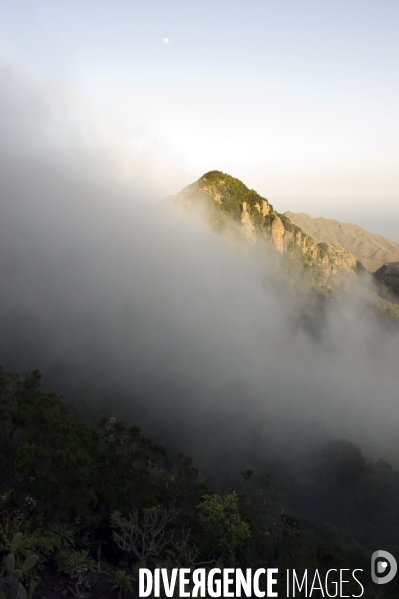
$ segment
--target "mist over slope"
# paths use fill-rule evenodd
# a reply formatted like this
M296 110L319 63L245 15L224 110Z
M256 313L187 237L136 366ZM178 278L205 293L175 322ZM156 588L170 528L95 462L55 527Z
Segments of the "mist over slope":
M101 408L133 418L163 441L189 451L205 463L217 459L238 468L294 449L299 453L331 439L346 437L372 453L399 462L397 446L399 337L396 330L383 327L359 294L346 292L329 304L315 299L312 293L298 297L288 293L254 260L252 252L243 245L227 244L214 232L195 221L144 201L143 182L118 185L112 158L108 164L64 118L58 140L47 136L48 121L25 101L21 111L11 97L24 91L8 87L1 81L0 149L1 207L0 233L1 285L0 308L0 363L7 369L24 371L37 367L43 372L45 385L65 393L66 402L79 402L82 394L101 403Z
M225 173L218 171L211 171L173 196L166 198L166 204L174 210L194 216L225 239L252 247L252 258L262 266L277 280L285 283L288 292L294 290L301 293L311 290L324 297L333 298L344 291L364 295L365 302L378 310L399 320L398 298L391 285L382 278L378 280L370 275L363 265L351 252L327 239L317 242L285 214L279 214L266 198L259 195L255 190L251 190L241 181Z

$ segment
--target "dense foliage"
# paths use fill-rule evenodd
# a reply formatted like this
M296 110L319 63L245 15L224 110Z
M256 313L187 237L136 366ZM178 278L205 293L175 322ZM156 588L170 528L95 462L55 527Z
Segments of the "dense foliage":
M41 391L39 371L34 371L26 378L0 371L0 551L12 564L13 572L22 567L22 585L2 570L1 587L6 596L16 596L10 581L23 587L31 597L50 573L55 573L70 596L86 596L89 589L93 596L114 592L128 596L135 592L138 567L196 567L233 566L241 568L275 566L283 573L286 568L317 568L321 571L339 567L363 568L368 574L370 551L376 549L373 543L388 543L398 537L399 511L395 501L399 490L398 474L386 463L367 460L355 445L340 441L327 446L301 483L281 474L278 484L280 494L268 476L256 476L249 470L242 472L239 480L228 488L220 484L214 491L202 481L190 458L180 455L172 462L168 461L165 449L146 437L136 425L128 427L111 416L103 417L96 428L74 417L59 397ZM385 597L394 597L399 589L393 582ZM291 514L293 509L301 515L299 519Z
M261 196L255 191L250 189L238 179L218 171L211 171L202 176L198 182L199 186L213 189L220 193L220 208L238 221L241 216L242 203L246 202L251 213L257 214L256 205L262 205L263 200L269 204L272 215L277 215L267 200Z

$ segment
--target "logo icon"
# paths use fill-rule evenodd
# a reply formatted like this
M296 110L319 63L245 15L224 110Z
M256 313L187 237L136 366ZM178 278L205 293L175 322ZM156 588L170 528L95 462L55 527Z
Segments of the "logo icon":
M390 583L396 575L398 566L397 567L397 562L393 555L386 551L380 550L374 552L371 559L371 575L373 582L380 585Z

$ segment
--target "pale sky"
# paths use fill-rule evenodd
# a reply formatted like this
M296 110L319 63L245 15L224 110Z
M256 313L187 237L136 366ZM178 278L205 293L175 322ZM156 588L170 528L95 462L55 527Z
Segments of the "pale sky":
M155 153L175 169L175 177L165 184L165 193L171 193L210 170L221 170L239 178L276 203L281 196L303 198L283 208L330 216L332 199L351 197L354 211L357 197L379 198L394 210L399 200L399 155L398 90L399 4L397 0L240 0L163 1L155 0L0 0L0 61L67 99L68 108L92 120L103 138L123 137L126 148L132 145L150 157ZM324 198L324 214L319 198Z

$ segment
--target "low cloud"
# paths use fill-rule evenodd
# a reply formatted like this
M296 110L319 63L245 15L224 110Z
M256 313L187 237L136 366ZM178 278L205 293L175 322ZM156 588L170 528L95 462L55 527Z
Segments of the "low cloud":
M175 449L187 451L205 464L215 460L249 467L285 450L301 452L326 440L344 437L361 444L368 452L398 461L395 445L399 412L398 334L382 326L356 293L321 305L312 296L299 298L281 289L245 248L229 244L197 222L172 213L161 203L149 202L160 190L169 189L174 176L169 174L174 160L148 147L132 156L117 142L115 156L108 145L108 135L89 133L64 101L49 100L47 92L23 81L8 69L0 70L0 170L1 190L0 253L1 265L0 328L0 362L5 368L24 372L39 366L46 386L64 394L67 403L84 397L96 399L108 410L143 425L148 432ZM184 167L175 179L184 179ZM123 155L123 169L116 158ZM129 159L132 171L126 175Z

